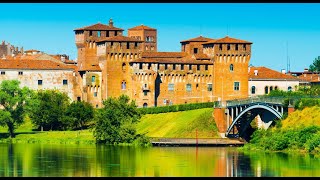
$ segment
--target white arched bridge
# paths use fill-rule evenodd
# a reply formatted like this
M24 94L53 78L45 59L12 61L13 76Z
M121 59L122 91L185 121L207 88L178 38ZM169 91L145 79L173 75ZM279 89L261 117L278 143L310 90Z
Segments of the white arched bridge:
M254 129L250 125L253 120L259 115L259 121L263 124L263 128L267 129L275 119L281 119L284 114L293 111L293 106L290 105L294 103L292 98L289 104L288 98L280 97L255 97L257 98L252 98L237 100L226 101L224 105L220 103L220 104L215 107L214 114L215 120L219 130L222 136L229 137L238 138L240 137L246 140L249 140L250 136L253 132ZM284 102L287 98L287 103Z

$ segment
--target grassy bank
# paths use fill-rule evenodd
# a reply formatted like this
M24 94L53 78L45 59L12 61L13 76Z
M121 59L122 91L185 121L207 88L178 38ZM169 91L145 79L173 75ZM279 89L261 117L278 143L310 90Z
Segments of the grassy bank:
M204 109L167 113L143 115L141 121L137 125L137 133L147 133L146 135L150 137L162 137L171 138L175 137L196 138L196 128L198 132L198 138L213 138L218 137L217 130L212 114L213 108L204 108ZM30 119L26 119L24 124L23 124L16 129L16 137L11 139L8 136L7 128L3 127L0 127L0 142L26 143L63 144L95 144L95 139L91 130L67 131L33 131L34 128L31 123Z
M212 116L213 108L205 108L199 109L186 111L165 113L155 114L148 114L143 116L140 121L137 125L137 132L142 134L146 133L147 136L152 137L180 138L196 138L196 130L198 133L198 138L215 138L219 137L217 132L217 128L214 120Z

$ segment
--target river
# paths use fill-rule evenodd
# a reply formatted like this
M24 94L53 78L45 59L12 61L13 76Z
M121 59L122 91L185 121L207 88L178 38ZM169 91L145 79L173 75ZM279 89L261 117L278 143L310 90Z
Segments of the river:
M145 148L141 147L137 147L97 145L77 145L43 144L10 144L4 143L0 145L0 176L3 177L260 177L264 177L268 176L273 177L297 177L301 176L316 177L320 177L320 159L308 154L304 155L299 154L248 152L243 153L235 147L151 147Z

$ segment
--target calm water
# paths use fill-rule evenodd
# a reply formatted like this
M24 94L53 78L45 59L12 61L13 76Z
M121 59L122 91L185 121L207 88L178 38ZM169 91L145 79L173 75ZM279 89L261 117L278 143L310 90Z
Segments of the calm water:
M279 153L261 153L253 152L243 153L232 147L152 147L146 148L126 147L122 147L95 145L55 145L33 144L0 144L0 176L3 177L31 177L35 176L40 177L52 176L81 177L119 176L126 177L139 177L143 176L152 177L189 177L200 176L204 177L231 176L309 176L320 177L320 159L309 155L295 155Z

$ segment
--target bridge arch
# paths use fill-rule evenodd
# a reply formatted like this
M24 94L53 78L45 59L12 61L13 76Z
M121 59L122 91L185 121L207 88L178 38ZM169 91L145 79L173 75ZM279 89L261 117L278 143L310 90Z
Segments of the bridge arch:
M234 126L241 117L243 115L247 112L253 109L264 109L270 112L276 116L276 117L280 119L282 116L283 115L274 108L273 107L263 103L259 104L259 103L248 107L241 112L233 121L231 125L229 126L226 133L225 134L227 137Z

